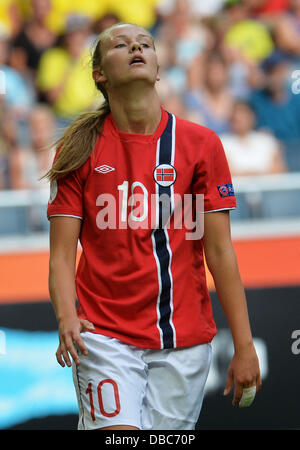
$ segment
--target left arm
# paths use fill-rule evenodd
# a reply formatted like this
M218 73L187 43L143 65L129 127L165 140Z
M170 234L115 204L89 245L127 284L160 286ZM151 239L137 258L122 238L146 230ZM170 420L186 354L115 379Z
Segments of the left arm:
M253 342L249 320L245 293L240 276L235 253L231 239L229 211L221 211L219 212L205 213L204 218L204 248L207 265L211 273L214 280L216 290L229 326L233 340L235 352L228 370L228 377L224 394L227 395L235 383L235 388L233 401L233 405L237 405L241 399L243 388L256 386L257 393L261 386L261 382L259 364Z

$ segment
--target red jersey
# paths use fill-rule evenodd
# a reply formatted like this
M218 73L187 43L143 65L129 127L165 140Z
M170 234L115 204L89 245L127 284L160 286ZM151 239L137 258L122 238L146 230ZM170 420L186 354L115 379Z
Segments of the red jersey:
M234 208L236 203L229 170L222 144L216 133L207 128L179 118L163 110L159 126L153 135L132 134L119 131L111 114L106 117L102 134L98 139L93 153L81 167L52 185L47 217L63 215L82 218L80 238L82 252L76 275L76 286L78 298L78 316L94 323L96 332L142 348L170 348L190 346L210 342L216 333L209 294L206 283L202 238L188 238L188 233L197 228L194 221L186 225L184 198L192 199L192 217L195 218L195 204L197 198L204 198L203 205L204 212Z

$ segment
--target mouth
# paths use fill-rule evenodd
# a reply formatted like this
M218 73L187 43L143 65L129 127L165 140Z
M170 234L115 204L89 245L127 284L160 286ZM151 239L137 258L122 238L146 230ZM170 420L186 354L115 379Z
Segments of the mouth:
M141 56L133 56L129 64L130 65L142 65L146 64L146 63L143 57Z

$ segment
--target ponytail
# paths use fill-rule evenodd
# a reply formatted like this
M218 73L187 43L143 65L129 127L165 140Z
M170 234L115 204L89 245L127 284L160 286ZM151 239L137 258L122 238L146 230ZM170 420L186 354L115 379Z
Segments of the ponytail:
M63 135L56 141L54 145L59 151L51 169L43 176L51 182L66 175L70 172L75 170L84 164L91 154L96 144L97 139L103 128L105 118L110 112L109 102L105 101L98 110L81 114L65 131Z

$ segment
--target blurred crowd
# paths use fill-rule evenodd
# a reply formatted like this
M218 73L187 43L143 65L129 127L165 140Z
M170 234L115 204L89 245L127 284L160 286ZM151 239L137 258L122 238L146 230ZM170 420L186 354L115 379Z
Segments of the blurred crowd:
M51 145L67 125L81 112L96 108L101 103L101 96L95 87L91 73L91 54L99 33L114 23L123 22L136 23L148 29L155 38L160 67L160 81L156 84L162 104L167 110L183 118L213 129L221 137L233 176L253 175L300 171L300 0L54 0L0 0L0 190L13 189L33 189L45 186L39 179L51 165L54 149Z

